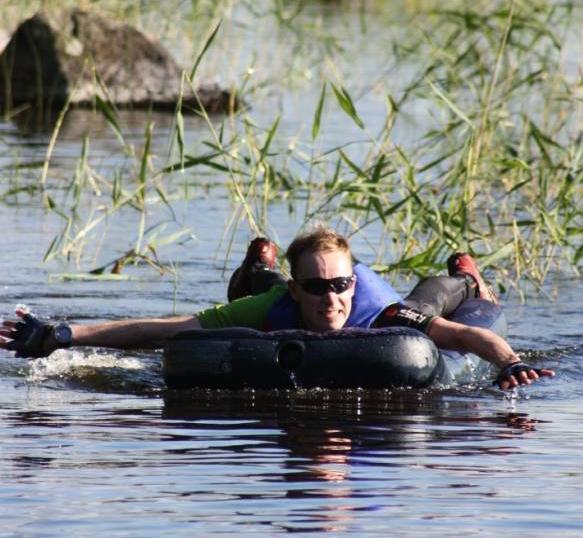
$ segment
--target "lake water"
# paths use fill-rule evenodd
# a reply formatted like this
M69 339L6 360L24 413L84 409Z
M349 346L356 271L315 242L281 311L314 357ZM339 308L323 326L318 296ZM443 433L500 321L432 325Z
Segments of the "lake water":
M509 400L486 379L461 387L438 387L430 390L245 392L211 391L168 392L161 379L161 359L159 353L126 353L95 349L58 351L51 358L27 362L0 351L0 537L97 536L281 535L285 533L343 535L466 536L580 536L583 532L583 406L582 283L579 276L550 275L543 294L530 291L524 303L514 293L504 297L511 344L537 365L555 368L558 376L526 388ZM225 188L196 189L188 202L175 202L176 221L193 229L194 240L161 248L161 259L177 264L178 276L161 276L144 266L128 270L131 280L107 281L64 280L60 275L80 270L72 261L41 262L52 238L62 229L63 220L43 210L38 198L10 200L0 206L3 252L0 262L1 316L10 317L16 303L25 303L41 316L82 322L194 312L225 299L227 278L253 235L243 226L234 235L233 253L228 257L223 233L234 206ZM55 150L48 182L53 185L70 177L78 163L83 133L91 133L91 164L103 174L122 168L125 161L112 132L91 113L75 112L68 117ZM254 105L253 114L265 126L274 122L273 103L281 107L283 132L294 138L302 124L308 133L320 83L287 90ZM0 122L0 186L4 192L15 163L43 161L47 147L47 132L24 132L17 123ZM108 222L105 239L95 238L80 264L82 271L107 262L132 246L138 216L129 210ZM284 203L276 203L269 209L270 228L282 245L290 240L302 219ZM329 112L325 145L355 139L354 131L341 112ZM366 124L377 122L383 98L371 92L357 103ZM147 122L144 114L121 114L124 133L138 142ZM156 115L155 151L164 156L173 120ZM369 54L359 65L353 80L365 79L382 70ZM187 119L189 143L208 133L202 121ZM414 125L399 131L403 141L416 139ZM167 217L162 206L149 214L152 223ZM22 182L40 175L37 168L20 172ZM251 50L259 44L243 40L244 32L236 38ZM326 21L345 29L343 21L330 15ZM412 287L411 281L397 281L400 292ZM365 245L355 245L366 259ZM374 46L364 38L358 46Z

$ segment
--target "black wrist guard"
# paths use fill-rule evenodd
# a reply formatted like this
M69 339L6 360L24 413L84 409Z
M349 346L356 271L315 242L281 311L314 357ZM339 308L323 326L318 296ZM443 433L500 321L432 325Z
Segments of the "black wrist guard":
M52 331L51 325L38 319L32 314L28 313L23 316L22 320L16 323L14 329L9 336L13 340L7 345L7 349L16 352L15 357L26 358L35 358L47 356L47 353L44 349L44 344L46 340L50 335Z
M502 381L507 380L512 376L516 376L522 372L527 372L534 370L540 377L541 373L541 370L537 368L534 368L525 363L521 361L519 361L510 364L502 369L499 373L495 380L493 381L493 385L497 385L501 388Z

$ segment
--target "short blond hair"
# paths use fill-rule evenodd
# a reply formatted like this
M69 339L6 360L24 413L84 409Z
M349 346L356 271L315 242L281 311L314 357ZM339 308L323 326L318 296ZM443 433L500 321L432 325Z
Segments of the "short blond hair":
M297 274L297 268L301 255L307 252L315 253L320 252L341 251L347 253L351 258L351 249L348 241L344 236L329 228L320 226L311 231L296 237L289 246L285 255L290 267L290 271L292 278L296 278Z

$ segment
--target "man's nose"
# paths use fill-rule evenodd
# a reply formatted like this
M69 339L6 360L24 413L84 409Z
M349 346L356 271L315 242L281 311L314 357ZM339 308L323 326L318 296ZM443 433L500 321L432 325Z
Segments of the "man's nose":
M324 303L325 304L333 304L336 298L336 295L330 288L326 293L321 296Z

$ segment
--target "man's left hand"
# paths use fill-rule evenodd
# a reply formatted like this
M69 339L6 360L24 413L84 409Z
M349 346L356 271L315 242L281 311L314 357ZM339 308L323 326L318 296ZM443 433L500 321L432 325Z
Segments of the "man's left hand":
M503 390L511 389L520 385L530 384L541 377L552 377L556 374L553 370L547 369L542 369L534 368L521 361L517 361L510 364L502 369L493 383Z
M0 348L15 352L15 357L26 358L31 358L46 357L59 346L52 344L52 326L30 313L17 309L16 313L21 321L4 321L0 330Z

